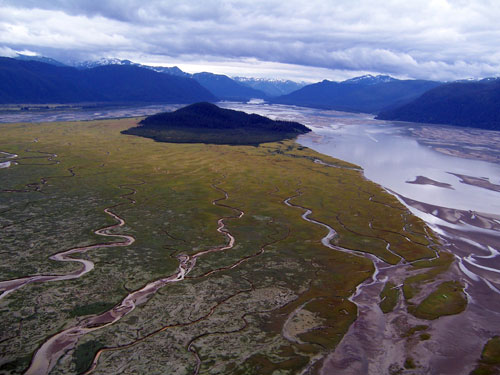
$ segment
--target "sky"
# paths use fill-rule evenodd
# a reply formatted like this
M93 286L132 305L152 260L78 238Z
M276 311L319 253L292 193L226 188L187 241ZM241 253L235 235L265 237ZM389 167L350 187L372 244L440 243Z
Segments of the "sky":
M218 0L0 0L0 56L14 56L17 52L48 56L64 62L114 57L149 65L168 66L176 65L190 73L205 71L233 76L277 78L313 82L325 79L341 80L365 74L386 74L399 78L447 80L500 76L500 0L492 0Z

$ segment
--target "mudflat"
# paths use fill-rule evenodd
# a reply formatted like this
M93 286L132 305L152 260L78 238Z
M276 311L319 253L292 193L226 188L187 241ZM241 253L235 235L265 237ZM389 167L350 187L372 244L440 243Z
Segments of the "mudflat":
M403 370L411 357L415 366L430 366L435 356L420 356L422 346L433 342L432 327L425 332L432 338L424 342L404 334L414 325L428 324L416 314L444 283L458 281L450 297L466 302L449 253L442 251L437 237L393 196L365 178L357 166L313 152L291 141L245 146L158 143L148 139L119 134L138 123L139 118L80 122L0 125L2 136L0 148L14 165L1 169L0 216L2 260L0 277L3 287L0 299L0 369L5 373L53 374L74 373L231 373L270 374L277 370L287 373L325 373L358 322L375 321L363 311L374 310L378 325L392 327L395 339L385 344L382 331L371 330L373 342L384 345L405 342L383 367ZM393 323L391 312L382 315L380 294L389 281L400 290L393 312L408 317L407 323ZM459 313L444 299L439 301L441 321L448 322L446 315ZM452 361L461 354L453 350L442 358Z

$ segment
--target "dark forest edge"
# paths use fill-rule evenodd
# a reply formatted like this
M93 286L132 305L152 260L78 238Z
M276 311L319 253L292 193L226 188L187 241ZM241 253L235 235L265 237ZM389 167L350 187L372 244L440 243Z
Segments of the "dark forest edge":
M190 105L173 112L165 112L146 117L138 124L141 125L121 132L124 134L141 136L162 142L181 143L201 143L239 145L257 145L261 143L277 141L294 138L311 130L298 122L277 121L255 114L248 114L244 112L221 108L211 103L203 102Z
M486 129L491 130L500 130L500 112L498 103L500 102L500 79L487 79L477 82L455 82L442 85L428 91L413 101L402 106L379 113L377 119L386 120L392 120L423 123L442 124Z

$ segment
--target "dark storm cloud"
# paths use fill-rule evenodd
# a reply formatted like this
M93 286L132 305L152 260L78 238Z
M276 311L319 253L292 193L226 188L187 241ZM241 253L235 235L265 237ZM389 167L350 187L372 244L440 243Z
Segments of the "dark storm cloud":
M420 78L449 79L477 76L499 75L500 69L500 52L498 48L500 7L495 0L438 0L373 2L369 0L305 1L236 1L159 1L9 0L0 1L0 44L5 48L50 51L61 56L149 56L161 61L161 57L182 61L210 60L218 62L254 59L264 62L289 64L350 72L368 71Z

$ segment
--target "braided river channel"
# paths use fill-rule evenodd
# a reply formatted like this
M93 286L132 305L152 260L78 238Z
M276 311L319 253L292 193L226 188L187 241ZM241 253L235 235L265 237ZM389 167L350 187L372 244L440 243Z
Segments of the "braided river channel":
M468 374L467 366L479 356L481 346L487 339L500 333L500 132L428 124L398 123L375 120L373 115L349 113L279 105L226 103L229 108L302 123L314 131L298 137L298 143L324 154L362 166L365 177L377 183L400 200L412 213L426 222L439 236L444 248L455 256L455 272L466 287L468 306L465 312L456 317L440 319L432 325L436 333L434 345L421 355L434 357L424 373L449 374ZM370 288L364 288L365 296L357 301L360 315L324 368L344 374L375 373L381 369L373 367L374 362L383 367L384 358L391 358L391 351L397 357L398 345L373 341L376 330L385 325L379 311L366 303ZM386 330L377 335L383 341L391 340ZM451 365L449 357L457 359Z
M312 132L298 137L297 142L316 151L360 166L366 178L374 181L396 197L415 215L421 218L439 237L443 249L453 254L456 260L453 268L457 278L464 284L469 305L462 314L432 322L433 337L429 345L423 349L422 356L432 358L421 373L444 374L468 374L480 353L482 346L489 338L500 334L500 132L426 124L396 123L375 120L373 115L348 113L254 102L245 103L221 102L220 106L283 120L297 121L311 128ZM392 356L397 357L400 349L384 326L384 319L373 301L377 300L380 288L387 280L386 273L404 272L404 267L377 267L374 276L351 298L358 306L359 316L335 351L326 360L322 372L348 374L377 373ZM81 110L72 117L71 111L27 113L12 114L6 121L54 121L89 120L99 118L142 116L164 110L172 110L178 106L151 106L147 107ZM196 257L179 259L179 273L160 281L164 283L180 281L194 265ZM310 211L294 204L291 197L284 202L288 206L303 210L303 219L326 227L333 236L333 229L308 218ZM4 152L0 155L0 168L9 168L15 155ZM34 369L37 364L50 370L51 362L46 360L41 362L33 361L31 370L35 373L47 373ZM135 305L128 300L117 307L130 309ZM218 230L229 237L221 220ZM22 279L13 288L17 288L32 280ZM108 324L114 320L110 315L99 324ZM89 329L93 322L89 320L88 327L78 327L79 331ZM47 347L54 344L59 335L46 344ZM323 244L330 247L328 234ZM60 334L80 334L65 331ZM130 242L134 238L123 238ZM71 251L85 251L79 248Z

